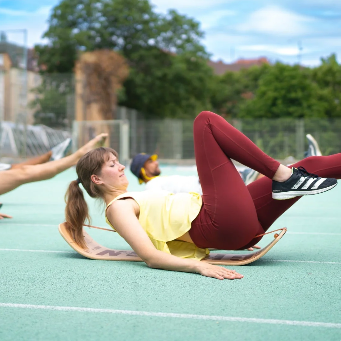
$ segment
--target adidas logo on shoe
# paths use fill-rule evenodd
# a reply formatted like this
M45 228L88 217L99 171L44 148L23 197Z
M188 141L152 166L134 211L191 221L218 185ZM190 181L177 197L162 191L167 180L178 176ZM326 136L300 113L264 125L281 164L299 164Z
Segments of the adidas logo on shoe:
M333 188L337 185L337 180L333 178L322 178L314 174L308 173L303 167L293 168L293 173L289 179L284 182L272 181L272 198L278 200L284 200L293 198L297 196L319 194L327 191Z

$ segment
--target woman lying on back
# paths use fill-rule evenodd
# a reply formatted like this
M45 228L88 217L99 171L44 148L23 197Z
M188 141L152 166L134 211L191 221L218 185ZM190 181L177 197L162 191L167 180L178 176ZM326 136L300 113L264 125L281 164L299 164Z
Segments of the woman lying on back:
M219 116L210 112L203 112L194 120L194 136L195 154L198 172L203 191L202 197L196 193L174 194L162 191L127 192L128 181L124 173L125 167L119 163L117 152L108 148L100 148L90 151L79 160L76 168L78 179L71 182L66 195L66 219L68 228L80 246L86 247L82 231L85 220L89 218L88 209L80 186L80 183L91 197L103 199L107 205L106 216L108 224L118 232L130 245L137 254L149 267L177 271L192 272L219 279L241 279L242 275L222 267L200 262L208 253L207 248L234 250L249 248L262 238L257 236L266 232L273 222L304 195L323 193L337 185L336 179L327 177L341 178L341 155L308 157L289 168L281 164L264 153L244 135ZM230 158L231 158L267 176L246 186ZM310 174L308 171L319 174Z

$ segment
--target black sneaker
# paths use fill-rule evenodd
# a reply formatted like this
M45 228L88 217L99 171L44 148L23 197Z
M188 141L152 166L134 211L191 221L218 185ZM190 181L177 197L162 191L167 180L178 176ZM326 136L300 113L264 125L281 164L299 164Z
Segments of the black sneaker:
M302 166L297 168L293 168L293 173L289 179L284 182L272 181L272 198L278 200L284 200L293 198L297 196L308 195L312 195L322 193L329 190L333 188L337 185L337 180L333 178L322 178L314 174L308 173Z

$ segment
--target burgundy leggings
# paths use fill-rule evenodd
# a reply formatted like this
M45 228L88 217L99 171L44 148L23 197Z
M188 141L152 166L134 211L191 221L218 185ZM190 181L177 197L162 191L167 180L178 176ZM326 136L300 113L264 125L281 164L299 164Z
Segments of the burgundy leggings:
M203 192L203 205L199 214L195 219L189 232L192 239L197 246L230 250L244 249L256 244L262 237L254 238L254 237L267 231L274 221L300 199L300 197L287 200L272 200L272 179L280 164L260 150L256 145L243 134L232 126L221 117L211 112L204 111L199 114L194 122L194 140L195 154L198 172ZM309 157L291 166L303 166L309 172L325 177L341 178L341 153L329 156L321 156ZM231 158L265 175L266 176L246 186L231 160Z

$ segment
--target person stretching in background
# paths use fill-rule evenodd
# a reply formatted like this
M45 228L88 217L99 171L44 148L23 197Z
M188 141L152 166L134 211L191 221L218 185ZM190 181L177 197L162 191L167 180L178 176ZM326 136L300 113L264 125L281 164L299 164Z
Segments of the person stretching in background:
M41 164L45 163L49 161L58 160L64 157L69 153L72 141L71 138L67 138L66 140L58 144L54 147L48 152L42 155L32 158L31 158L26 161L16 164L0 163L0 172L2 171L18 169L22 168L28 165L34 165ZM0 219L7 218L11 217L0 213ZM4 205L0 202L0 209Z
M22 185L28 183L50 179L56 175L77 164L78 160L85 154L93 149L103 145L108 135L109 134L100 134L86 144L74 153L68 156L57 159L53 161L40 164L29 165L21 165L21 167L11 169L1 172L0 181L0 195L9 192ZM5 214L0 214L0 219L5 218L13 218Z

